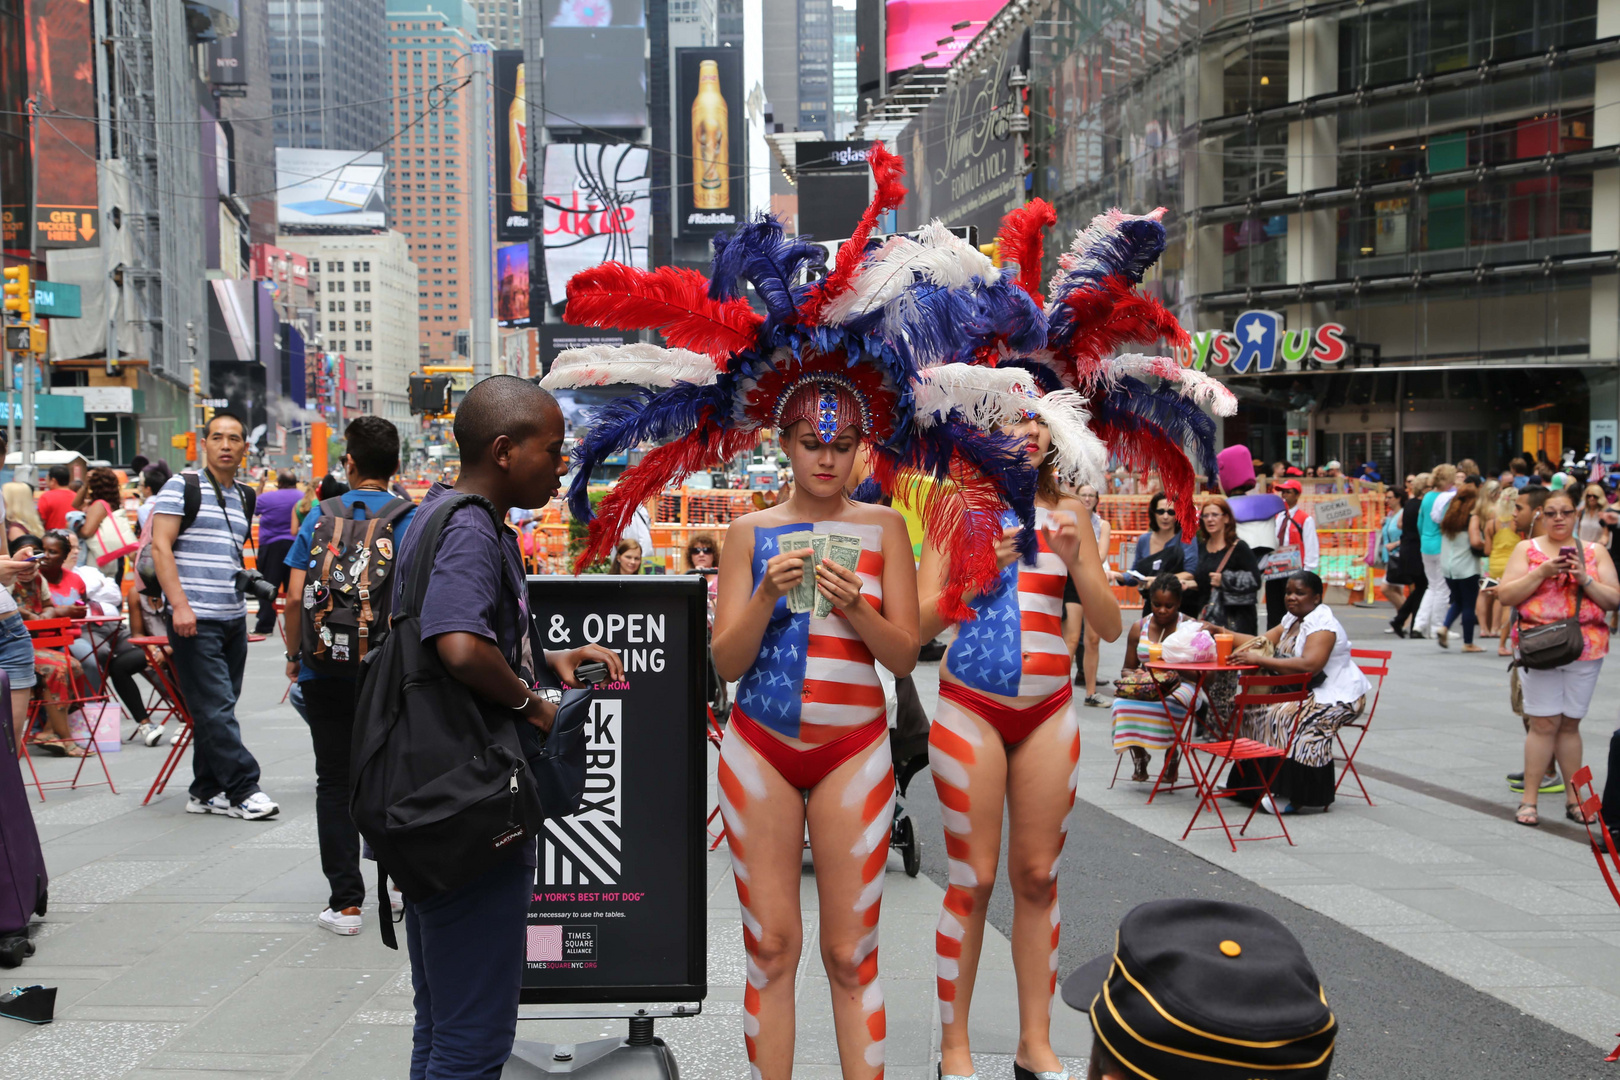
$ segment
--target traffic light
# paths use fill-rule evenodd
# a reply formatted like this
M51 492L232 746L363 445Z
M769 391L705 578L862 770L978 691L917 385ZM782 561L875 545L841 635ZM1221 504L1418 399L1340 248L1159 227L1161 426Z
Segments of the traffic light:
M26 266L12 266L4 269L4 310L9 313L15 312L23 322L33 322L33 297L30 273Z
M430 416L444 415L451 412L450 400L451 377L446 375L429 375L411 374L408 379L409 410L414 414L426 414Z

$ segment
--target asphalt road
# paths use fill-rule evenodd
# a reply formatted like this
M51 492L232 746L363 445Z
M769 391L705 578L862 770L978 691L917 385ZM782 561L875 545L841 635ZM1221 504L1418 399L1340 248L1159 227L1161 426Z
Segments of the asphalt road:
M1064 921L1059 972L1066 974L1098 954L1112 951L1117 920L1138 903L1166 897L1210 897L1252 905L1275 915L1297 935L1318 972L1341 1027L1332 1075L1357 1080L1422 1077L1428 1080L1574 1080L1615 1076L1591 1045L1336 922L1270 892L1084 802L1076 802L1059 881ZM922 872L943 887L948 882L942 828L932 784L926 771L911 781L905 803L923 841ZM1011 932L1012 905L1004 859L989 909L989 920L1006 935Z

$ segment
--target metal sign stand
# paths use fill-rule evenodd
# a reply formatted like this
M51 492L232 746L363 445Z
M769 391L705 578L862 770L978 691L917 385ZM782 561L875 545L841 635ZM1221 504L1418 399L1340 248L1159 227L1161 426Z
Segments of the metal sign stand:
M565 1075L600 1080L679 1080L679 1069L673 1054L663 1040L653 1033L656 1018L691 1017L701 1014L701 1003L665 1009L638 1009L627 1017L624 1012L520 1014L520 1019L554 1020L628 1018L628 1034L622 1038L608 1038L579 1043L545 1043L518 1039L502 1074L503 1080L524 1080Z

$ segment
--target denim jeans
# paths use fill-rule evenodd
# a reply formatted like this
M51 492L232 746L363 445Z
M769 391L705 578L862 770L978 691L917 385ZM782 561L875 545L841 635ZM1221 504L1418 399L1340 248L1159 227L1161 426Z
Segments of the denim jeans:
M335 912L364 903L365 888L360 869L360 836L349 810L350 761L358 682L344 678L320 678L300 682L305 704L305 719L311 731L316 767L316 815L322 870L330 886L329 906Z
M461 888L418 902L407 898L405 922L416 1008L410 1080L498 1080L514 1043L525 952L527 914L535 873L522 857L512 857Z
M259 791L260 766L243 744L235 710L240 693L247 654L247 628L244 618L225 620L197 620L195 636L170 635L169 640L182 693L194 725L193 762L194 777L189 794L204 802L223 791L234 806Z

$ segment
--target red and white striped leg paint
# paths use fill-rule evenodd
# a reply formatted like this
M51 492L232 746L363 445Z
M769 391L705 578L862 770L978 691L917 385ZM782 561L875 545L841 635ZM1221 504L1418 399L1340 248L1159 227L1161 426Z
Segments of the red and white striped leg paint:
M1049 875L1051 886L1051 902L1049 918L1051 929L1049 966L1050 974L1048 1012L1056 998L1061 930L1061 917L1057 883L1062 854L1068 834L1068 817L1066 813L1059 830L1058 846ZM1061 714L1063 727L1059 737L1066 744L1071 768L1068 776L1066 806L1071 811L1076 797L1080 751L1080 738L1077 724L1071 706Z
M974 917L974 891L979 885L978 877L969 860L972 825L970 818L970 771L977 763L985 740L971 719L950 705L942 703L931 729L929 744L930 763L943 818L949 874L948 884L936 933L936 986L942 1025L948 1027L957 1022L958 983L968 920ZM977 921L982 921L983 912L979 912ZM999 829L994 841L999 844Z
M878 966L879 920L886 865L892 827L895 784L889 743L881 739L849 780L840 799L841 808L859 815L861 830L849 853L860 866L860 890L853 907L864 930L853 956L861 992L860 1009L868 1040L862 1055L867 1065L874 1067L878 1078L884 1075L886 1035L886 1013Z
M729 733L723 742L718 768L719 804L727 832L728 844L741 911L746 959L746 985L744 1001L744 1033L752 1080L761 1080L761 1072L756 1064L757 1040L760 1030L760 995L768 981L756 961L762 932L762 925L751 909L746 851L749 815L763 806L767 791L759 762L737 737Z

